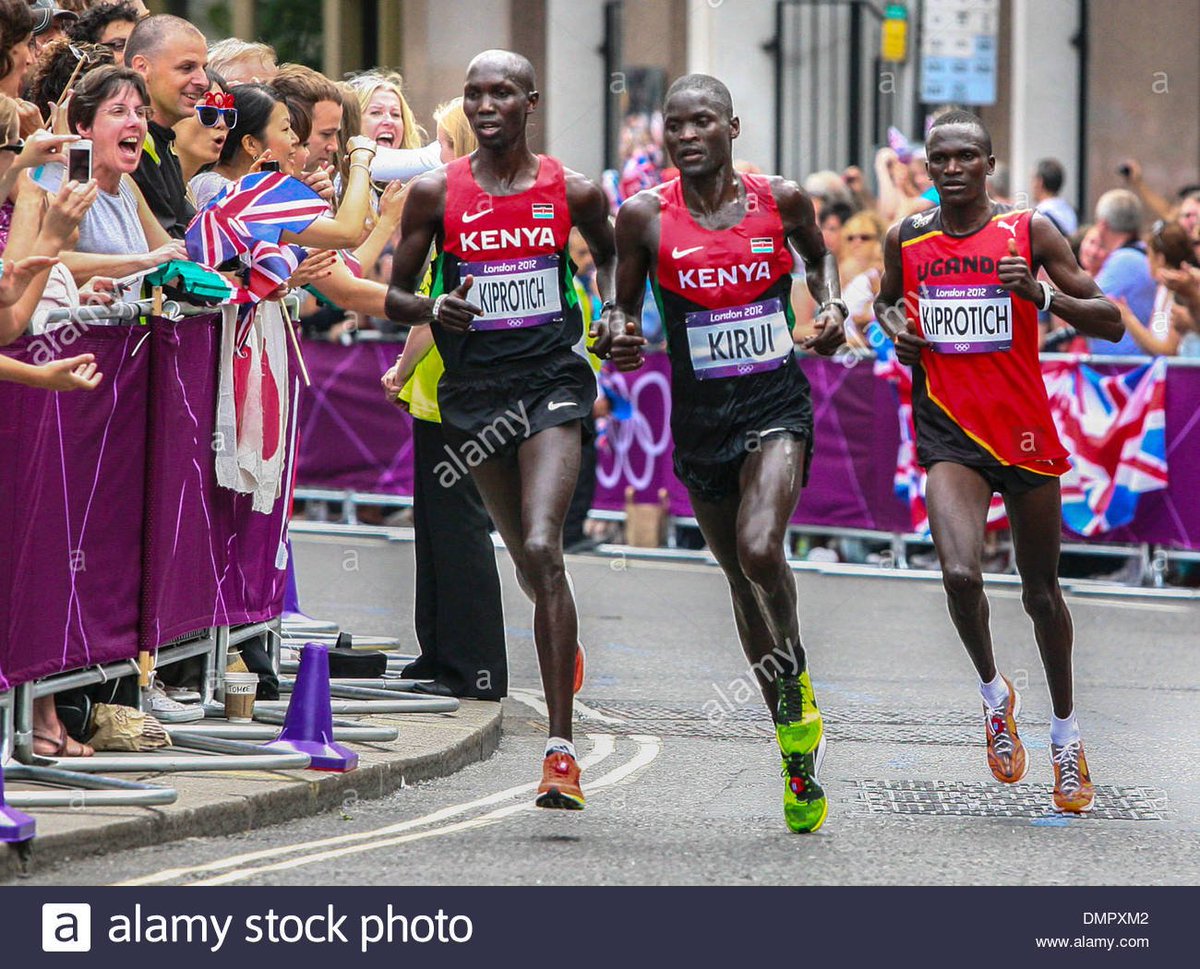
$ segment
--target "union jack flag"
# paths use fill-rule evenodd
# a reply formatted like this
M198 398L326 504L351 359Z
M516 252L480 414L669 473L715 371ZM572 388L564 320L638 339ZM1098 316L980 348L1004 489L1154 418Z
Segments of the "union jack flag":
M1165 439L1166 359L1159 359L1119 375L1103 376L1084 364L1069 362L1048 365L1043 374L1060 436L1071 453L1072 470L1062 478L1063 515L1066 526L1079 535L1093 536L1127 524L1134 518L1140 496L1169 486Z
M306 185L282 173L268 172L248 175L226 187L194 219L186 231L185 240L190 258L195 262L214 269L233 258L240 258L246 269L243 286L236 289L229 302L237 304L254 304L265 298L284 284L306 256L305 249L295 245L279 245L280 236L285 232L299 233L328 212L327 204ZM243 312L239 320L237 348L244 347L252 322L250 315Z

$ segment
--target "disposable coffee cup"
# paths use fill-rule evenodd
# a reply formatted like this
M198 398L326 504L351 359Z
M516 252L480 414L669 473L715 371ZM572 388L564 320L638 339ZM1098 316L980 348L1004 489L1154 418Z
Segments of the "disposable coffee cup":
M251 722L259 679L258 673L226 672L224 680L224 699L226 719L230 722L242 723Z

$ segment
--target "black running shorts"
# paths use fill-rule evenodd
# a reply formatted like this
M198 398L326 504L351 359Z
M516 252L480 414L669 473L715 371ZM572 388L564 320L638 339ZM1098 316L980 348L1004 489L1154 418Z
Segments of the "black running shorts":
M740 475L746 460L756 445L752 445L732 458L716 462L688 460L677 449L672 457L675 474L688 490L693 499L715 504L741 492ZM802 483L807 484L812 454L811 425L807 431L780 427L768 428L747 435L750 441L765 441L776 435L785 435L804 442L805 450Z
M453 448L470 452L468 464L477 465L482 460L496 455L515 452L523 441L548 428L580 420L591 414L597 391L596 378L589 364L571 349L560 349L544 355L511 362L484 369L446 372L438 384L438 401L445 435Z

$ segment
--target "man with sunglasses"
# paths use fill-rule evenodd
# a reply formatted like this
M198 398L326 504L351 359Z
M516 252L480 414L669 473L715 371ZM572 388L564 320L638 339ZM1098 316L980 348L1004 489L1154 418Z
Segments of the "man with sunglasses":
M113 53L117 65L125 65L125 49L130 35L142 16L134 4L127 2L100 3L90 8L76 21L68 26L67 34L74 43L90 43L108 47Z
M210 85L205 69L207 61L207 45L203 34L188 21L169 15L156 15L141 20L129 36L125 49L125 64L145 77L151 101L152 114L141 160L133 177L160 224L173 238L182 239L195 211L188 199L179 161L174 150L174 124L193 115L196 106L207 93Z

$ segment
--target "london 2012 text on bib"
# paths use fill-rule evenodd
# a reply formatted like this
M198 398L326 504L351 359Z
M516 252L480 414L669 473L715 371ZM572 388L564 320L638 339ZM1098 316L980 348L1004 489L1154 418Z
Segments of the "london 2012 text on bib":
M999 285L922 285L919 292L919 313L923 337L930 343L934 352L956 354L1009 351L1013 340L1012 298L1009 292Z

